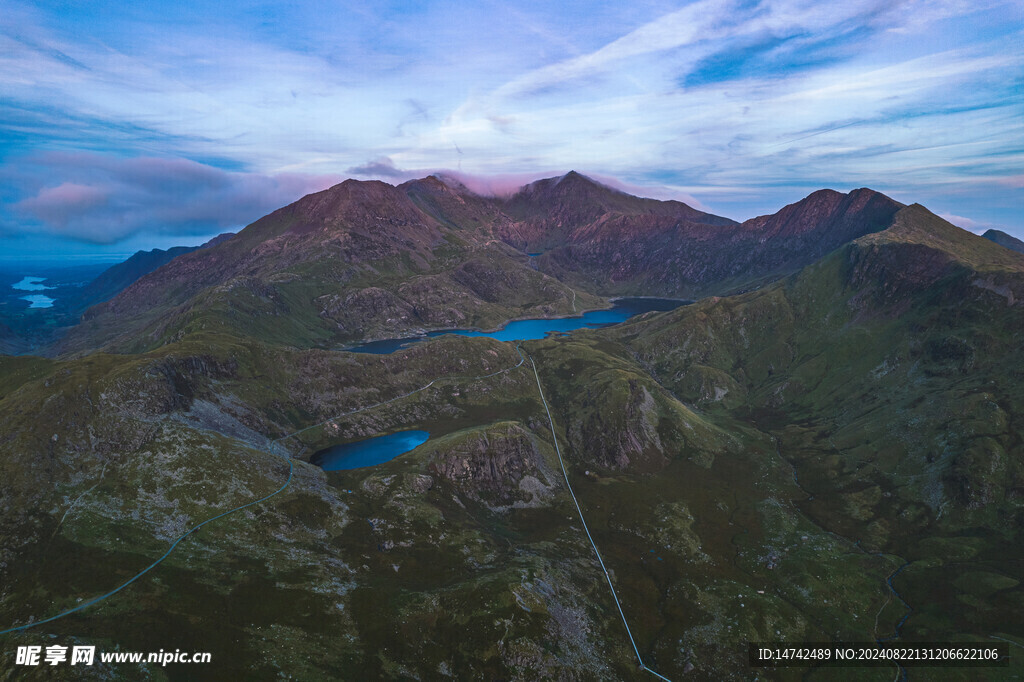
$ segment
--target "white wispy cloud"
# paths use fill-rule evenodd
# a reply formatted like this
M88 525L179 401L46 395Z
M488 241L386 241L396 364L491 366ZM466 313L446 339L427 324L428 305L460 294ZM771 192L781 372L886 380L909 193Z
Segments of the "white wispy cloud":
M946 212L936 214L947 221L957 226L975 233L980 234L992 227L987 224L981 223L970 218Z

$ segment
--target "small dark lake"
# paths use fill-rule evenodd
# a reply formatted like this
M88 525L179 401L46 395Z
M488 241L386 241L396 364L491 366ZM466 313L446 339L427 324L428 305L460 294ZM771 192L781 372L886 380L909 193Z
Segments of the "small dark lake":
M334 446L317 452L311 457L310 462L326 471L348 470L377 465L391 460L402 454L412 450L428 440L430 436L428 432L420 430L410 430Z
M647 312L672 310L689 302L673 299L631 297L614 300L612 308L587 312L581 316L546 319L530 319L513 321L497 331L488 332L475 330L459 329L430 332L422 336L397 339L387 339L363 343L348 349L352 352L379 354L388 354L423 340L447 334L475 337L489 337L501 341L517 341L541 339L553 332L567 332L583 328L600 328L620 323L636 315Z

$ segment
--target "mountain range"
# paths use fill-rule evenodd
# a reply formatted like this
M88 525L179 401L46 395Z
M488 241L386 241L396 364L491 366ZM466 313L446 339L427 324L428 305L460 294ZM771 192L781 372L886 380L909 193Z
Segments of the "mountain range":
M597 296L636 294L692 298L749 289L810 264L843 242L886 227L902 205L872 190L857 190L847 195L823 189L775 214L739 223L695 210L681 202L635 198L571 172L562 177L534 182L508 198L480 197L454 181L431 177L394 187L381 182L348 181L273 212L221 244L183 256L135 282L111 300L92 309L58 349L63 353L105 348L117 351L150 349L202 327L303 347L335 347L351 342L461 326L492 327L517 316L548 316L598 306Z
M1024 254L956 227L917 204L904 205L872 190L818 191L774 214L738 223L679 203L634 197L571 172L501 197L479 196L449 177L430 177L398 185L350 180L281 208L219 243L178 255L87 310L82 320L41 356L0 356L0 615L0 630L45 618L108 591L147 567L194 524L275 493L190 535L156 568L113 597L61 619L6 636L11 646L38 642L221 652L200 674L213 678L385 679L650 679L636 659L670 679L745 680L762 673L747 664L747 641L948 641L1024 643L1024 344ZM572 316L627 294L693 300L673 310L519 344L447 334L382 355L348 352L353 343L455 328L497 328L510 319ZM408 454L373 467L326 473L309 461L328 446L408 429L426 430L431 439ZM889 680L895 667L797 670L793 678ZM191 669L102 669L111 678L188 678ZM975 679L973 669L935 668L926 679ZM615 586L621 617L600 568Z

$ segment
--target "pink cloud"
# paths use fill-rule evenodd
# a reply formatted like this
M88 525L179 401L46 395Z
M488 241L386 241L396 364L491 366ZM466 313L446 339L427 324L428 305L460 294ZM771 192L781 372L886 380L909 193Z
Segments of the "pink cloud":
M484 196L505 196L513 194L524 185L539 179L560 175L557 171L510 174L496 174L492 175L474 174L443 168L400 169L389 157L382 157L364 164L347 169L347 173L359 179L376 179L395 184L432 175L450 179L463 185L471 191Z
M557 176L562 174L555 172L543 172L511 174L477 175L456 171L442 170L434 173L443 178L452 178L466 187L473 192L480 195L498 197L511 196L524 186L539 179Z
M34 215L41 220L62 228L66 226L70 218L77 214L93 210L106 204L109 200L109 194L104 188L68 182L56 186L44 188L35 196L19 202L16 207Z
M231 171L185 159L139 157L126 159L91 153L52 153L35 157L31 163L39 168L40 184L34 194L16 203L13 208L23 215L36 221L43 229L86 242L113 243L142 232L170 235L192 235L239 228L309 193L324 189L343 180L343 176L285 173L272 175ZM45 181L56 177L60 183L52 185Z
M454 179L475 193L485 196L511 196L525 185L537 180L564 175L565 170L538 171L526 173L494 174L475 174L454 170L437 168L419 169L401 169L387 156L350 169L346 171L359 178L378 179L395 184L431 175ZM628 183L609 176L580 171L584 175L606 186L637 196L666 200L679 200L701 211L710 211L708 207L691 195L680 190L662 186L645 186Z

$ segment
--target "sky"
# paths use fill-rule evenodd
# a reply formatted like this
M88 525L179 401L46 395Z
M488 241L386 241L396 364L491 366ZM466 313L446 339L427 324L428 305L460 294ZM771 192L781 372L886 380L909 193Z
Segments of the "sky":
M917 202L972 232L996 227L1024 239L1024 1L898 0L741 0L568 2L282 2L251 0L115 3L0 1L0 258L104 258L150 248L199 243L218 233L237 230L276 208L350 177L398 182L440 171L458 172L480 191L502 192L528 181L576 170L644 196L680 199L698 208L740 220L774 211L824 186L843 191L867 186L905 203Z

